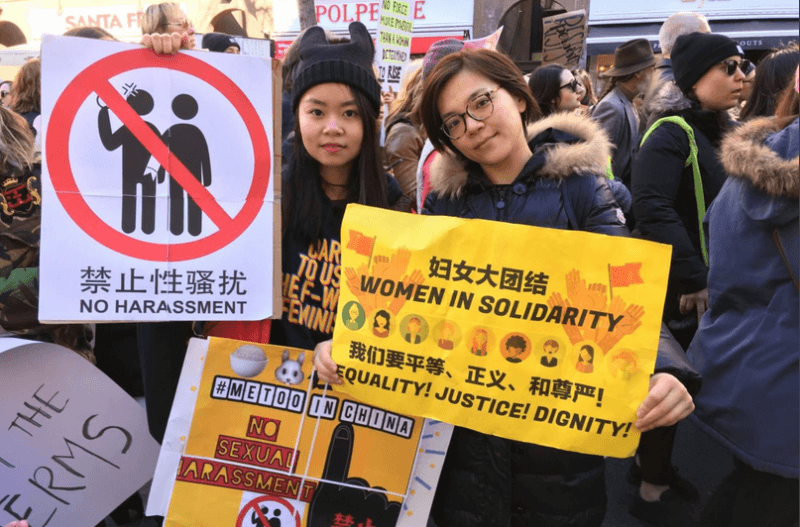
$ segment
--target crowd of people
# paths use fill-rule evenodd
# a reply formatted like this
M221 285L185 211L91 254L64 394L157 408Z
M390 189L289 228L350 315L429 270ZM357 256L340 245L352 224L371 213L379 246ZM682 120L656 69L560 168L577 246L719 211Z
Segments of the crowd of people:
M702 14L678 12L665 21L659 34L662 56L657 59L648 40L638 39L619 45L599 98L588 73L553 64L540 67L527 76L502 51L468 49L454 38L434 43L423 59L412 63L385 120L380 115L386 99L375 76L373 40L363 23L351 23L349 38L337 37L319 27L308 28L290 47L283 63L282 273L296 274L306 253L338 241L345 208L351 203L430 215L470 218L647 239L672 246L672 259L655 371L635 424L643 436L627 478L638 486L630 513L655 526L793 526L798 522L799 379L800 317L798 233L798 48L795 44L769 53L752 66L735 40L713 32ZM604 458L509 440L456 426L439 482L428 525L442 527L601 526L607 507ZM0 324L11 334L58 343L84 355L134 396L144 396L151 435L162 441L189 337L195 333L313 350L314 366L323 382L341 384L332 355L331 334L283 319L251 322L108 324L43 326L37 322L35 279L0 297ZM23 66L0 105L0 166L3 178L27 179L40 193L40 63L37 58ZM679 475L671 460L677 422L689 417L734 454L735 468L713 495L698 525L685 506L699 496L692 483ZM142 44L157 53L171 54L196 48L193 26L178 3L161 3L145 9ZM16 268L37 267L39 210L37 206L2 215L3 277ZM201 45L212 52L239 53L239 43L227 34L205 34ZM142 503L136 494L114 511L120 523L142 515ZM80 28L68 36L114 40L100 28ZM302 302L322 309L321 285ZM385 122L386 146L380 147L380 123Z

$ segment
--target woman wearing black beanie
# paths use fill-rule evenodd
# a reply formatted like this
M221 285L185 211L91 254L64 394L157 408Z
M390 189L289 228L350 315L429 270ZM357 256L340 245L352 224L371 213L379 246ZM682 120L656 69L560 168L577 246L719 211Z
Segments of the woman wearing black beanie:
M648 114L652 116L648 128L661 117L676 116L683 118L693 132L698 151L699 169L703 198L698 204L692 165L686 163L690 155L690 142L687 132L678 124L671 122L664 123L648 134L634 160L632 180L633 207L638 226L645 238L672 245L673 251L665 315L675 330L681 326L675 322L695 311L690 320L698 321L707 308L708 300L706 288L707 264L704 260L698 205L704 210L715 198L726 178L718 159L717 152L722 136L732 125L726 111L736 104L743 85L742 61L743 51L735 41L722 35L692 33L678 38L671 57L675 76L675 84L666 84L651 103ZM675 335L685 348L691 340L692 329L685 335ZM685 324L695 328L697 324Z

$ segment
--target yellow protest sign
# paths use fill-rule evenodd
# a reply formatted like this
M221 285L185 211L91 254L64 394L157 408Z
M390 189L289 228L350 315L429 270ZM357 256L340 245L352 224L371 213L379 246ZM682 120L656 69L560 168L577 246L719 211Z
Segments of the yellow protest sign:
M490 434L583 453L621 457L633 455L640 435L633 425L636 409L645 396L654 365L672 248L640 240L487 221L409 215L350 204L342 225L342 264L344 275L333 342L333 356L345 381L343 389L362 401L378 401L389 410L437 419Z
M200 525L260 526L289 525L298 527L343 524L366 527L409 527L419 518L427 518L449 438L449 425L406 416L355 400L314 381L310 351L213 338L208 341L193 341L189 348L149 499L159 502L151 513L165 514L166 527L192 527ZM421 440L423 431L433 441Z

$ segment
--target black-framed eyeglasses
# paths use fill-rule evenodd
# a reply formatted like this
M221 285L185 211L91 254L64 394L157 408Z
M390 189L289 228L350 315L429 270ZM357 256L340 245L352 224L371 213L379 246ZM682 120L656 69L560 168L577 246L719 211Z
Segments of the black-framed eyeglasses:
M742 59L741 61L737 61L733 59L729 59L720 63L725 66L725 71L728 76L733 76L736 72L737 68L744 73L749 69L751 62L746 59Z
M581 83L576 79L573 79L572 81L568 83L561 86L560 85L560 89L569 88L574 93L578 93L579 89L579 86L582 87Z
M455 140L463 136L466 132L466 117L467 115L476 121L483 121L492 115L493 111L493 102L492 95L502 87L499 86L495 88L477 96L469 101L464 113L449 116L445 118L441 127L443 131L450 139Z

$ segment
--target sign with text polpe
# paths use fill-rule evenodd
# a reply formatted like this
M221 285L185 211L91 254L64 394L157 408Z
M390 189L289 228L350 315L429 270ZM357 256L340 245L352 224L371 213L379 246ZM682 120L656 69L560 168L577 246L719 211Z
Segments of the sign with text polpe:
M140 46L63 37L46 37L42 44L44 117L40 319L47 322L72 321L256 320L273 316L278 310L279 274L272 243L276 226L275 187L277 166L273 157L272 78L271 61L260 58L198 52L158 55Z

